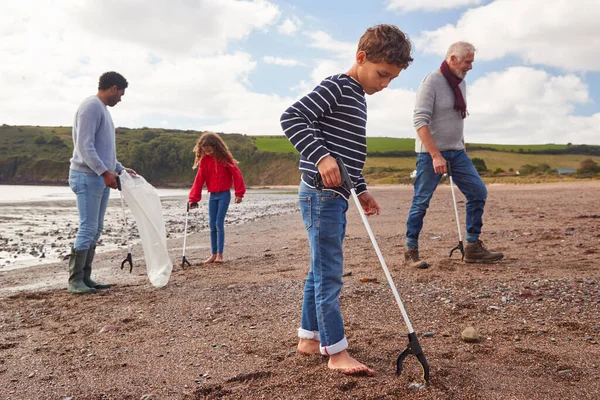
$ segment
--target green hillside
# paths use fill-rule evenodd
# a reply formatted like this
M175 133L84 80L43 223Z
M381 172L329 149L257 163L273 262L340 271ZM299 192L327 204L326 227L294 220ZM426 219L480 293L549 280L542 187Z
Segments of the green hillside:
M0 183L21 184L66 184L70 159L72 154L71 127L12 126L2 125L0 129ZM137 129L117 128L117 157L123 164L138 171L152 184L164 186L190 186L197 172L191 168L194 157L192 150L202 132L144 128ZM535 175L543 174L548 179L564 179L552 174L556 168L579 169L583 160L591 160L592 172L580 176L592 177L596 172L594 164L600 164L600 146L572 145L510 145L467 144L467 150L471 158L481 159L487 169L483 176L485 180L495 179L500 171L521 171ZM297 184L299 180L297 165L299 156L285 136L250 136L239 134L223 134L222 136L236 157L248 185L286 185ZM404 139L375 137L367 138L368 156L364 171L365 178L371 183L410 183L409 174L415 167L414 139ZM524 182L524 176L515 178Z

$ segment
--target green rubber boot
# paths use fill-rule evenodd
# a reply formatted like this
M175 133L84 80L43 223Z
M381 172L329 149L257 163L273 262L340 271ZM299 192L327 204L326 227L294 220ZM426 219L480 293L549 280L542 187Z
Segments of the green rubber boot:
M96 282L91 279L92 267L92 263L95 255L96 245L92 245L89 249L87 255L85 263L83 270L83 281L85 285L91 288L98 289L98 290L110 288L112 286L109 284L101 284Z
M84 294L95 293L96 289L87 286L83 281L84 270L83 270L88 253L88 250L75 250L73 247L69 262L69 270L68 291L75 294Z

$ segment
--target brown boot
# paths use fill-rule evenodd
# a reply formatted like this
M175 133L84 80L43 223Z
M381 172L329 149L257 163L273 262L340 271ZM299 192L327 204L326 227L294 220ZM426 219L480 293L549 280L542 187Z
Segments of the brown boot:
M465 250L464 261L467 263L491 263L499 260L503 258L503 253L492 253L486 248L481 240L476 241L478 242L471 243L467 243Z
M424 261L419 259L419 255L418 248L408 249L404 254L405 258L405 265L416 268L421 269L425 269L429 267L428 263Z

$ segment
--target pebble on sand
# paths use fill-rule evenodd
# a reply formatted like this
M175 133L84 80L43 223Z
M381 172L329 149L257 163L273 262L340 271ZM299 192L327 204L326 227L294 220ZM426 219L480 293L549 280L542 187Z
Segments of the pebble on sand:
M106 325L98 332L100 333L111 332L115 332L120 330L121 328L121 326L115 325Z
M471 327L466 327L461 333L461 338L464 342L471 343L476 343L480 341L480 337L478 333L475 328Z

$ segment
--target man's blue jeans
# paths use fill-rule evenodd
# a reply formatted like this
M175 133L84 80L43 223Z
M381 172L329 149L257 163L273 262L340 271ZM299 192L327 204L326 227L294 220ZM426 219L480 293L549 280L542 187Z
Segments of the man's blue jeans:
M487 190L472 162L464 150L451 150L441 152L442 157L451 165L453 181L467 199L466 208L466 242L472 243L477 241L481 232L484 209L487 196ZM414 194L407 222L406 244L408 249L418 248L418 238L423 225L423 220L434 192L442 176L434 172L432 158L429 153L418 153L416 167L417 172L414 184ZM452 218L454 214L447 217Z
M99 176L94 173L86 173L73 170L69 170L69 184L72 190L76 195L79 218L79 226L74 245L74 250L88 250L92 245L96 245L104 227L104 217L108 202L110 192L110 188L105 185L103 177Z
M321 340L320 350L322 354L329 355L336 354L346 349L348 345L344 332L344 327L340 307L339 296L343 283L342 279L343 271L343 243L346 226L346 212L348 208L348 202L341 196L335 193L313 189L301 182L299 189L299 202L303 220L308 236L311 258L311 266L305 283L302 313L301 327L298 331L299 338Z
M209 221L211 244L211 250L212 254L219 254L223 253L224 247L224 241L225 237L224 226L225 217L231 200L231 194L229 190L226 191L210 193L208 208L209 214Z

